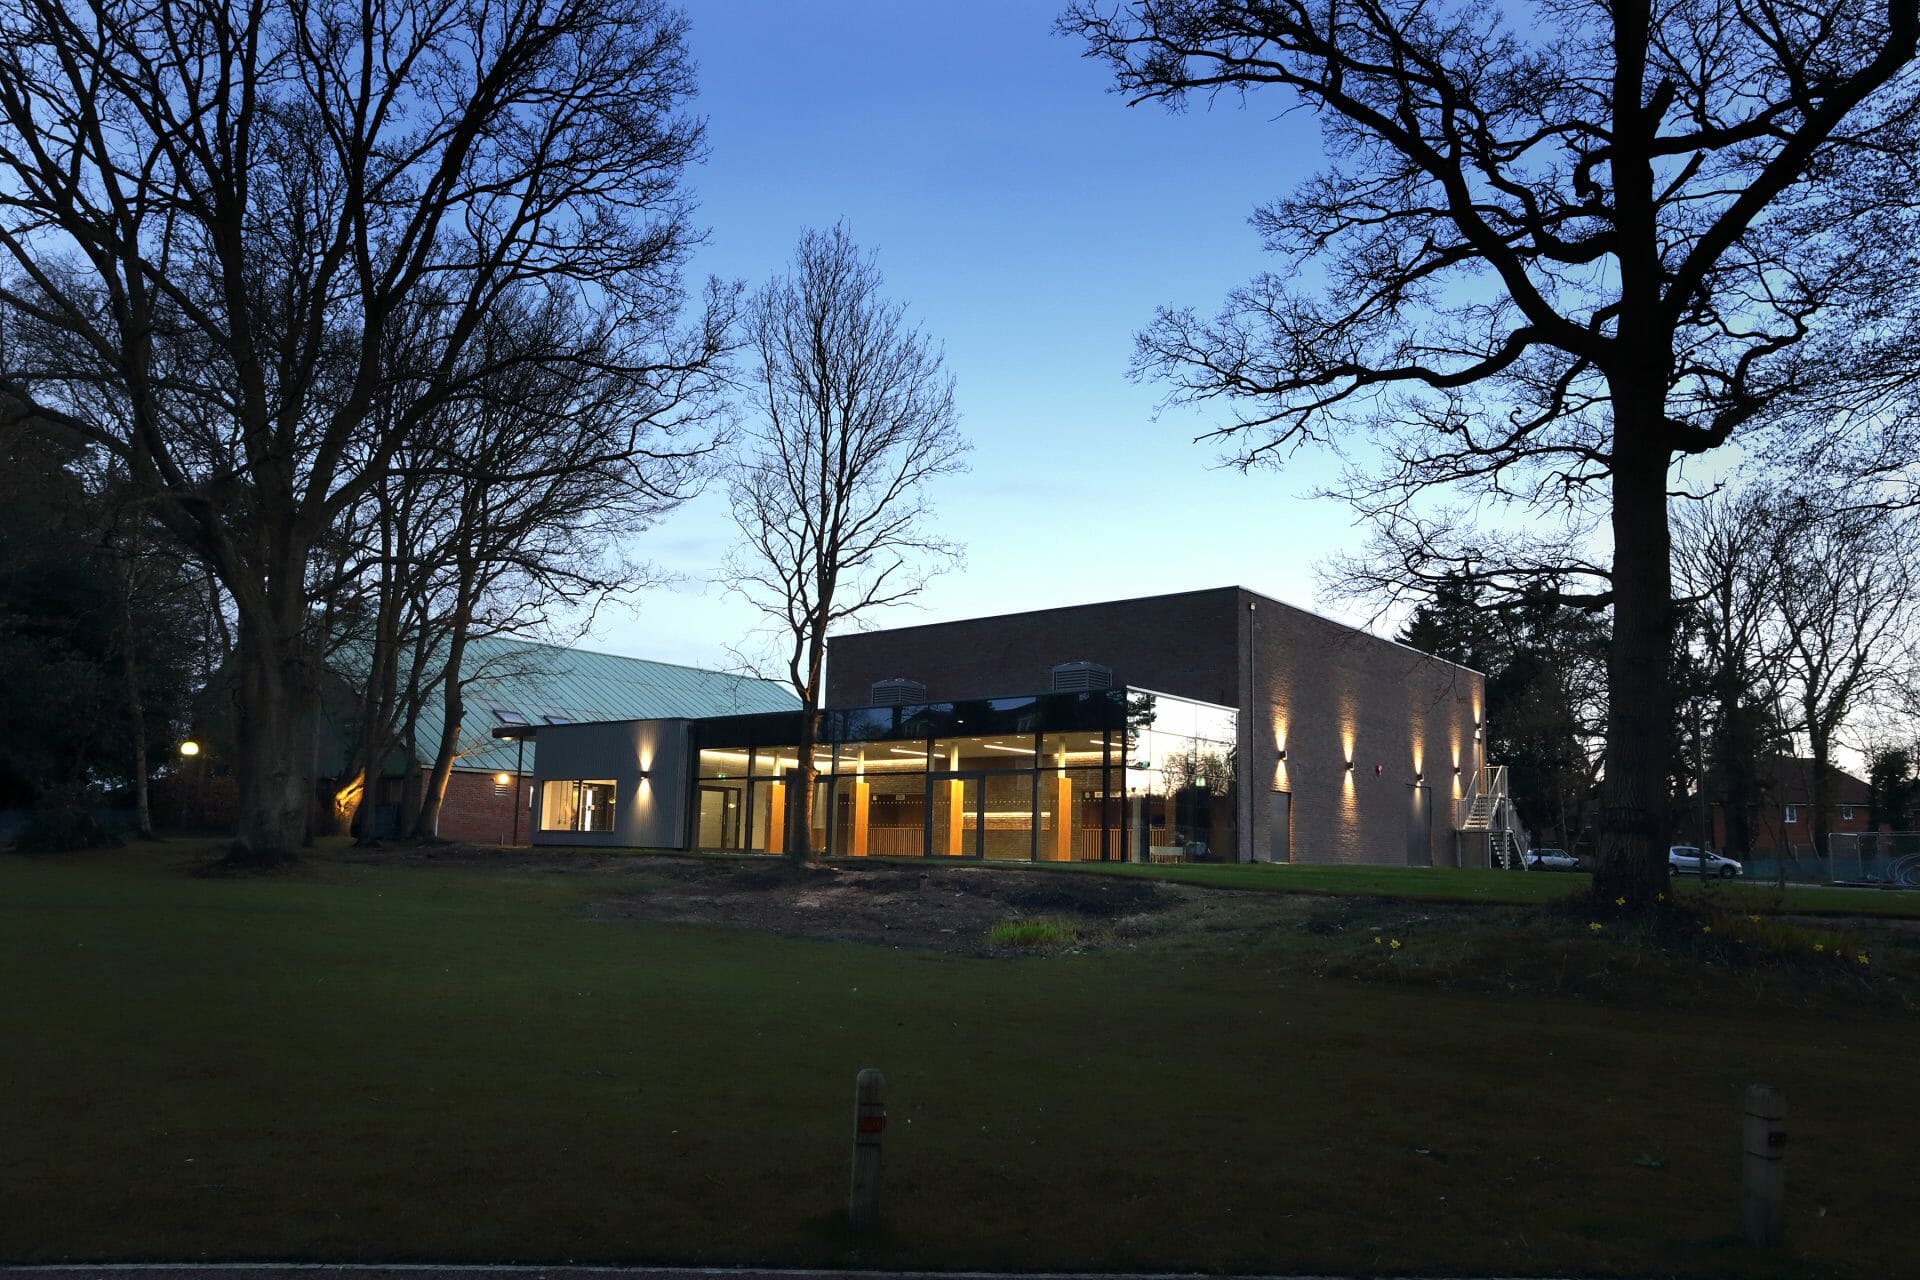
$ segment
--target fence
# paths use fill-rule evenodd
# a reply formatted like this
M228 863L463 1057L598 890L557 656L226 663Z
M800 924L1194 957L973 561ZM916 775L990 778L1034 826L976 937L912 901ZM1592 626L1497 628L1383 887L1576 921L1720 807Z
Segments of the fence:
M1832 833L1829 838L1828 880L1832 883L1920 888L1920 831L1894 832Z

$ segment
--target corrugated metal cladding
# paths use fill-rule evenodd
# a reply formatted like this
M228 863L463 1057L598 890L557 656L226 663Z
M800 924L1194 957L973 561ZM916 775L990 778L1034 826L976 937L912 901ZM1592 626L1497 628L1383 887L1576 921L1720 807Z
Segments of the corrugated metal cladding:
M496 637L483 637L470 643L465 669L474 677L466 692L458 770L512 770L516 762L516 744L492 739L491 730L507 722L532 724L710 716L795 710L800 704L790 691L773 682L697 668ZM418 740L428 761L441 732L442 708L436 699L421 714Z

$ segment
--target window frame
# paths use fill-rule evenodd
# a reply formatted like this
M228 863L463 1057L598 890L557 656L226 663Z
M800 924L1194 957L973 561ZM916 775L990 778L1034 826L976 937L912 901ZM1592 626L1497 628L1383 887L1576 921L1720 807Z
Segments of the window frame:
M550 778L541 780L537 830L543 833L600 835L616 833L618 816L619 785L616 780L605 778ZM590 811L583 802L584 790L589 787L604 787L606 791L605 803L594 807L591 812L597 816L604 813L606 826L582 826L582 816ZM550 823L552 808L549 796L553 787L571 787L567 826Z

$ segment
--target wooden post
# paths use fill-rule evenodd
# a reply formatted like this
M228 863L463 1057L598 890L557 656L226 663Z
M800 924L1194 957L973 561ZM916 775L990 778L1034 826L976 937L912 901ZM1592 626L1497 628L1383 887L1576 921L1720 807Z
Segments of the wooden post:
M850 1225L856 1230L870 1230L877 1224L881 1159L881 1143L886 1123L884 1074L874 1069L862 1069L856 1077L855 1125L849 1212Z
M1775 1246L1782 1242L1784 1221L1785 1095L1767 1086L1755 1085L1745 1090L1744 1103L1740 1232L1745 1243L1754 1246Z

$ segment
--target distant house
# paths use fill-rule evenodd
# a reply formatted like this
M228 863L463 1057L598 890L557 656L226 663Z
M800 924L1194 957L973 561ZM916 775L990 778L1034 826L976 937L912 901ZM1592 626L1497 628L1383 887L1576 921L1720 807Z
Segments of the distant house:
M1745 852L1763 854L1812 849L1815 829L1813 802L1814 761L1808 758L1778 757L1760 762L1756 802L1749 820L1753 846ZM1868 783L1830 764L1827 768L1828 830L1836 834L1869 831L1872 791ZM1716 803L1713 816L1713 842L1716 848L1725 848L1725 815Z
M534 749L494 733L495 729L666 717L694 718L795 710L799 702L789 690L774 682L700 668L499 637L481 637L470 642L465 667L469 675L460 739L436 833L445 838L480 843L505 843L516 833L522 842L530 838L529 810ZM375 787L374 835L399 835L404 800L420 795L440 742L444 710L437 696L424 706L416 731L416 758L392 760ZM323 761L323 773L337 775L346 768L347 725L336 722L330 761Z

